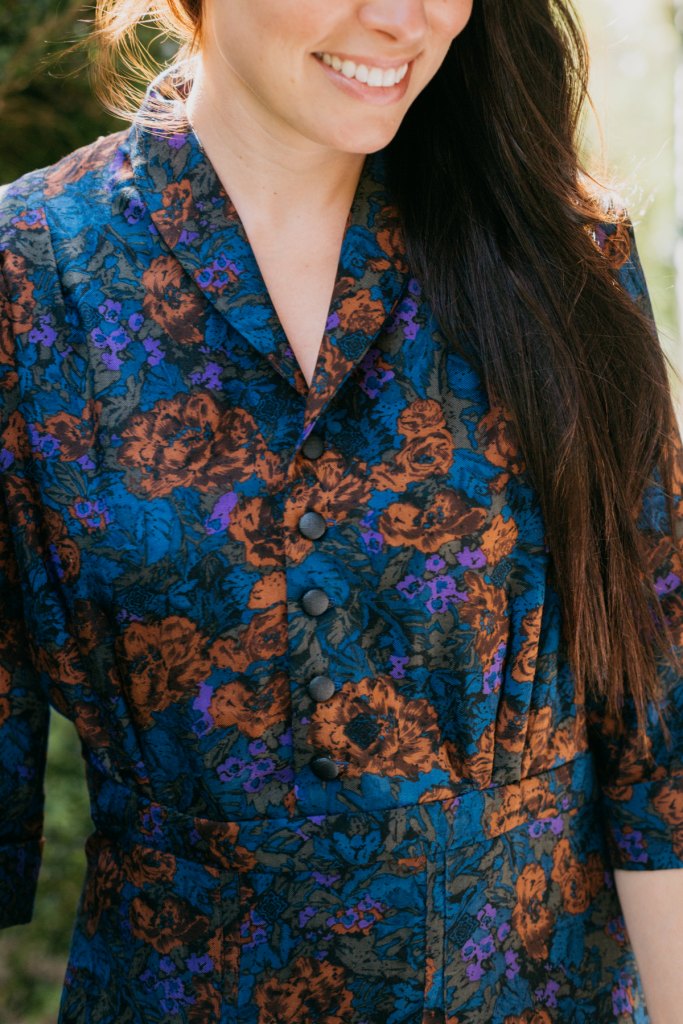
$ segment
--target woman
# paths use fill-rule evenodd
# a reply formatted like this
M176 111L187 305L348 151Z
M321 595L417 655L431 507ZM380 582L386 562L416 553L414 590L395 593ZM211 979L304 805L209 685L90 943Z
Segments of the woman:
M185 41L184 59L153 83L131 127L10 186L3 197L2 636L0 641L3 924L29 920L39 857L47 702L74 720L82 739L95 825L60 1013L61 1023L533 1024L562 1021L674 1022L681 1000L683 886L683 687L681 680L680 443L632 229L625 213L590 189L574 145L586 76L582 35L562 0L158 0L153 12ZM101 0L102 67L151 9L146 0Z

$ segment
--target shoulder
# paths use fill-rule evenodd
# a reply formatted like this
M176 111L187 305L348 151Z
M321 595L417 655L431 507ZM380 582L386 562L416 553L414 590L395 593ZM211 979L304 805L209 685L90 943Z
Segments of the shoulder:
M57 215L68 210L73 217L87 216L87 210L92 216L92 204L109 191L117 170L125 164L128 129L98 139L72 152L54 164L29 172L15 181L0 187L0 251L22 249L26 241L47 230L47 224L51 211Z

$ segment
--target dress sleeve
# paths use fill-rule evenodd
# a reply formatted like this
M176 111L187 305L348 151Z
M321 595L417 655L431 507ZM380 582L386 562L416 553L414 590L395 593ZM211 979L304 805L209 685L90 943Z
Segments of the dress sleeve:
M683 561L674 539L683 536L683 448L679 430L675 431L675 457L673 477L673 521L659 470L652 474L644 495L638 523L647 553L648 570L654 582L681 666L679 672L663 657L657 662L663 693L661 705L669 736L662 729L655 705L649 705L646 751L637 748L636 716L632 701L626 700L619 722L609 717L598 702L588 701L588 722L591 745L596 753L609 847L614 868L644 870L683 868ZM603 229L598 241L616 255L622 250L618 278L644 314L653 320L652 309L632 227L629 221Z
M18 376L13 355L16 297L8 285L0 264L0 927L26 923L31 919L42 849L43 807L43 787L49 716L47 688L32 662L23 609L22 590L9 511L12 499L8 492L9 469L13 458L11 444L7 446L8 428L17 399Z

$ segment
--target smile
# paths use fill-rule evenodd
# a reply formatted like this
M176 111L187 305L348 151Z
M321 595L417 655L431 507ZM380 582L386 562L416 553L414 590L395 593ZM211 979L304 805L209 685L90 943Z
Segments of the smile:
M390 88L400 83L408 72L409 64L405 63L398 67L384 69L374 66L369 66L365 64L357 64L348 59L343 60L337 56L326 53L314 54L321 61L349 79L354 79L363 84L375 88Z

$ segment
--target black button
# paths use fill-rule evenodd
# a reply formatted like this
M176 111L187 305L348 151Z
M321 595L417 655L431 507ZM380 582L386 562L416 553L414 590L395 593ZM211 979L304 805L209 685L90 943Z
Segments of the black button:
M329 700L335 691L334 682L329 677L322 675L318 675L311 679L307 686L311 697L318 702Z
M325 520L322 515L314 511L308 511L300 517L298 524L299 532L305 537L312 540L316 540L323 536L327 529Z
M322 756L314 758L311 762L311 768L318 777L325 780L330 780L336 778L339 773L339 768L332 759Z
M301 450L304 456L309 459L314 460L320 457L324 449L323 441L318 435L312 434L306 440L303 444Z
M318 616L324 613L328 608L330 604L330 600L327 594L321 589L314 588L305 592L302 598L302 605L304 609L309 615Z

